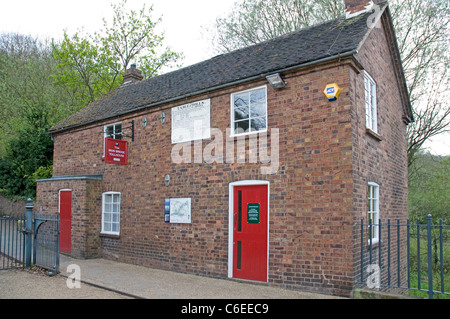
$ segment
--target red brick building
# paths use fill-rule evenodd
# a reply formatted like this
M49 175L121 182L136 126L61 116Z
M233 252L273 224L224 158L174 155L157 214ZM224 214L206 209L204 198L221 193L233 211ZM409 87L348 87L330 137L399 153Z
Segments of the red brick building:
M61 214L61 250L79 258L106 258L163 269L222 278L240 278L265 282L271 285L341 295L350 295L355 282L357 257L355 223L363 219L407 217L407 186L406 127L412 120L412 113L388 5L384 1L371 11L365 6L353 6L367 1L347 1L347 16L293 32L272 40L233 52L157 77L144 80L135 66L126 72L122 86L70 116L49 131L54 138L53 178L37 181L37 207L42 211Z

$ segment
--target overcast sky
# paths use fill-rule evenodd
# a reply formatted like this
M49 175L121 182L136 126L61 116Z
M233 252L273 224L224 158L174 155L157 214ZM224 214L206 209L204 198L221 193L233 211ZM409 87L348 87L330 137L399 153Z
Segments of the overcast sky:
M24 34L28 34L42 38L62 38L64 28L71 34L83 27L89 33L99 30L102 26L102 18L112 18L112 12L111 3L117 3L121 0L79 0L75 1L61 0L0 0L0 33L7 32L18 32ZM181 52L185 55L184 66L190 65L208 59L214 55L209 39L205 34L204 28L213 24L217 17L230 11L236 0L128 0L128 8L135 10L140 10L145 2L147 8L153 3L154 8L153 13L155 19L162 16L162 21L160 25L161 31L165 32L165 45L177 52ZM433 153L440 155L450 155L450 133L434 139L432 143L426 144Z
M0 32L17 32L45 38L62 38L64 29L68 29L69 35L84 27L89 34L99 30L103 25L102 18L110 19L112 15L111 3L119 3L121 0L78 0L74 1L62 0L0 0ZM184 64L185 66L208 59L215 53L211 49L211 43L204 34L203 28L214 23L218 16L227 12L232 8L235 0L128 0L128 8L138 11L146 4L147 9L153 4L153 16L155 20L162 15L162 20L159 30L165 32L165 45L171 47L174 51L184 53L185 57Z

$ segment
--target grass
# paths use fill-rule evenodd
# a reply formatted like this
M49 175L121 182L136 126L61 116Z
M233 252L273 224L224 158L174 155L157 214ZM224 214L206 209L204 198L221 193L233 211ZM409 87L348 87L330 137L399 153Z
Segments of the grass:
M410 295L413 296L428 298L428 250L426 238L421 238L420 243L420 289L426 291L410 290ZM433 284L433 291L441 291L441 272L440 249L439 240L432 240ZM411 267L410 278L410 284L411 288L419 288L418 267L418 259L417 238L411 238L410 247L410 263ZM443 272L444 290L446 293L450 293L450 242L447 235L443 237L448 239L443 241L443 259L442 264ZM433 298L434 299L450 299L450 295L443 295L445 294L435 292Z

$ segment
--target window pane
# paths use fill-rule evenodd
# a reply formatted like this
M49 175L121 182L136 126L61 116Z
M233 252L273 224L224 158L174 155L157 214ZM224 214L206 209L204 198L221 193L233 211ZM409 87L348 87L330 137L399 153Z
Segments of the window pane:
M119 214L112 214L112 221L117 223L118 221L119 223Z
M248 93L242 93L244 94L240 94L234 95L234 106L237 107L248 107L249 103L249 97Z
M122 124L116 124L114 130L114 138L117 139L121 140L122 138L123 133L122 132Z
M266 118L264 117L259 117L261 118L256 118L251 120L251 131L256 131L265 130L266 128Z
M111 223L104 223L104 228L102 229L106 232L110 232L111 230Z
M240 108L235 108L234 112L235 112L234 118L235 122L237 120L248 119L249 117L249 110L250 109L246 108L238 107Z
M112 204L108 203L105 203L104 206L104 212L107 213L111 213L112 211Z
M248 120L244 120L244 121L235 122L235 134L241 134L243 133L248 132L249 126L249 122Z
M112 232L119 232L119 224L117 223L113 223L112 226Z
M106 137L111 138L113 137L113 127L111 126L107 126L106 129Z
M259 89L259 90L253 91L251 92L250 97L250 102L251 104L258 103L264 103L265 105L266 99L265 89Z
M251 104L250 111L252 119L253 117L257 117L266 116L266 104L264 103L253 103L255 104Z
M118 194L112 195L113 197L112 196L113 200L113 203L119 203L120 205L120 195Z

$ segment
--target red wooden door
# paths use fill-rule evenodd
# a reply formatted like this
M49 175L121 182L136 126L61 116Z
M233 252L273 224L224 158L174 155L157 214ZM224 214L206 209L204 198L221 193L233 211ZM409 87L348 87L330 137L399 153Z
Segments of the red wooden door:
M267 228L268 192L267 185L257 185L253 186L235 186L233 195L234 205L233 238L233 277L258 281L267 281L267 238L268 240Z
M71 251L71 219L72 209L71 211L72 203L72 190L60 190L60 201L59 205L60 211L60 251L68 253L72 252Z

